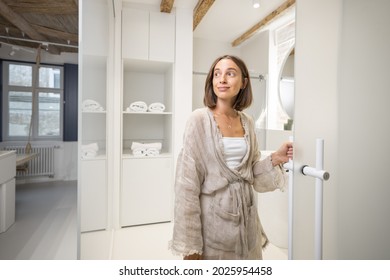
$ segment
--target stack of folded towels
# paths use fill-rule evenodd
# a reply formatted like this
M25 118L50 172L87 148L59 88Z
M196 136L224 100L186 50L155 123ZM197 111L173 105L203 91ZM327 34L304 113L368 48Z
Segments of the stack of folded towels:
M141 101L138 101L131 103L129 107L126 108L126 112L163 112L165 109L165 105L161 103L157 102L153 103L148 106L145 102Z
M89 144L83 145L81 147L81 156L83 159L96 157L96 156L98 152L99 148L97 143L93 143Z
M155 156L159 155L162 147L162 143L158 142L152 143L148 143L132 142L131 148L133 155L138 156Z
M145 102L141 101L138 101L131 103L129 107L125 110L128 112L146 112L148 108L147 104Z
M165 105L161 103L157 102L155 103L153 103L149 105L148 110L150 112L163 112L165 109Z
M82 109L83 111L92 112L99 112L104 111L104 108L96 101L89 99L85 100L84 100L82 104Z

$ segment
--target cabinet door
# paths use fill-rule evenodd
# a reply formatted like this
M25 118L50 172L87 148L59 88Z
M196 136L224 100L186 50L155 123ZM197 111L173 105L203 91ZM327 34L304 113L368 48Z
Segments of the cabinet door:
M108 20L107 5L106 1L87 0L83 0L82 5L82 45L80 46L83 54L94 55L99 55L103 56L107 55L108 47L108 41L109 35L107 26L108 24Z
M81 189L81 207L80 211L81 217L81 232L105 229L107 222L107 198L106 175L106 165L105 160L83 160L81 163L81 181L82 183L80 187Z
M163 222L171 221L172 173L172 162L171 158L136 158L132 159L123 159L121 203L121 226L128 226L154 223Z
M150 15L149 53L149 60L156 61L170 62L174 62L175 38L175 16L171 14L163 13L151 12Z
M6 231L15 221L15 198L16 200L15 193L15 180L14 178L5 183L0 185L0 233Z
M147 11L128 9L123 9L122 14L122 58L130 58L144 60L148 60L149 48L149 12Z

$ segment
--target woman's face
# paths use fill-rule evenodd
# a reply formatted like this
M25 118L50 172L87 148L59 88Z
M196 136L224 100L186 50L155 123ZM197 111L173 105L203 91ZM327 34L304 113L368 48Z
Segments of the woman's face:
M213 79L213 88L214 92L218 98L223 100L230 101L232 105L236 97L240 90L245 87L246 83L242 78L242 73L240 69L233 60L225 58L219 61L214 68Z

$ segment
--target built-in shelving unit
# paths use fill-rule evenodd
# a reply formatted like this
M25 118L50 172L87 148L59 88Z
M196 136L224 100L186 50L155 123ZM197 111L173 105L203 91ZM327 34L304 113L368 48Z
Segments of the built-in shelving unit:
M173 163L174 75L175 39L175 14L162 13L157 10L150 10L150 6L140 4L135 7L125 1L85 0L82 3L82 35L80 55L80 89L79 146L80 150L79 169L80 219L82 232L102 230L114 227L122 227L170 221L172 217ZM162 143L158 154L148 155L134 155L131 146L133 142L146 143ZM149 105L153 103L159 103L165 106L163 111L150 111L134 112L126 109L136 101L142 101ZM96 155L89 157L83 157L82 147L96 144L100 147ZM98 111L83 110L84 100L92 100L102 106ZM111 7L114 3L114 13Z
M173 123L173 86L175 17L171 14L166 14L124 7L122 14L122 70L123 75L122 108L122 169L121 192L120 223L122 227L144 224L171 221L171 199L173 176L173 157L172 153ZM146 143L161 143L162 147L159 155L149 156L137 156L132 153L131 146L133 142ZM165 110L161 112L130 112L126 109L134 102L143 102L149 105L156 102L164 104ZM158 29L159 36L152 35ZM138 30L146 30L139 34Z

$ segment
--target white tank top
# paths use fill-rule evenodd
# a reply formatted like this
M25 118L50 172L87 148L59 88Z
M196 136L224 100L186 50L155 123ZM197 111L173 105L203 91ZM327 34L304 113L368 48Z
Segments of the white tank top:
M244 157L247 151L247 145L244 137L223 137L222 140L223 140L224 150L225 161L230 169L232 169L239 165Z

